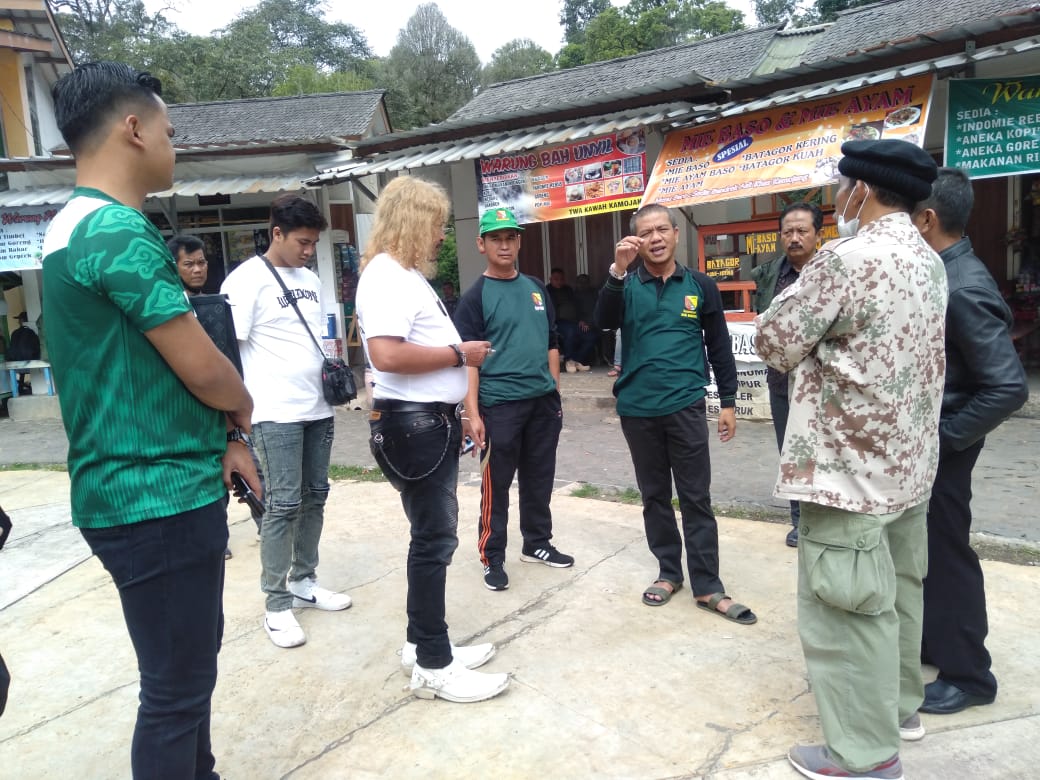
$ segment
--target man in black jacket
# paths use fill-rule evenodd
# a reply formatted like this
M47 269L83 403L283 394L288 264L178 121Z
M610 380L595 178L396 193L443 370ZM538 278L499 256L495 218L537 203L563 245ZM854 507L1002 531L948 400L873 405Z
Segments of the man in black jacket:
M938 679L926 686L922 713L947 714L994 702L998 683L990 670L991 658L984 644L988 629L982 569L969 541L971 522L971 473L984 444L984 437L1026 401L1028 389L1024 371L1009 336L1012 316L986 266L974 255L969 238L963 236L973 203L972 183L961 170L941 167L930 198L919 203L912 221L944 262L950 290L945 329L947 365L940 421L940 451L938 469L927 513L929 570L924 585L922 660L939 668Z

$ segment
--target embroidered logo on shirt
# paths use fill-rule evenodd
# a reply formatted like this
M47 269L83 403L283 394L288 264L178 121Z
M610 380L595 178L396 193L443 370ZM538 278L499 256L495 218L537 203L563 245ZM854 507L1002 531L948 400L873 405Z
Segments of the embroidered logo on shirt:
M697 314L698 302L699 298L695 295L684 296L684 310L681 314L681 317L686 318L690 318L697 319Z
M531 295L535 310L538 311L544 311L545 307L542 296L540 292L532 292Z

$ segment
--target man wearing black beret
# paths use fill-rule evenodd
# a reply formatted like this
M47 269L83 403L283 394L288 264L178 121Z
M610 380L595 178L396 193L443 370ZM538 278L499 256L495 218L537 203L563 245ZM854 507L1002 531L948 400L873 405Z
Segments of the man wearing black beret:
M779 294L757 321L756 351L772 368L791 372L790 413L776 490L777 497L801 501L799 552L798 623L808 673L817 702L825 744L793 747L788 758L796 770L809 777L849 776L902 780L899 739L919 739L925 734L917 711L925 695L919 659L922 624L922 583L927 566L926 507L938 460L938 423L945 365L944 322L948 285L941 260L916 231L908 213L930 194L937 168L928 153L903 140L849 141L842 146L841 175L835 202L840 239L827 244L805 265L797 282Z

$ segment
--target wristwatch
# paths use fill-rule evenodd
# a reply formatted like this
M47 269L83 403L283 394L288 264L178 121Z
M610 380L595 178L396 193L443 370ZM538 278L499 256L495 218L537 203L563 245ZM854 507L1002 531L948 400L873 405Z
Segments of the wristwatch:
M227 431L227 442L229 443L238 441L243 443L248 446L251 446L251 441L248 434L246 434L239 426Z
M613 263L608 267L608 274L613 278L619 280L624 280L627 275L627 271L619 276L615 271L615 267Z

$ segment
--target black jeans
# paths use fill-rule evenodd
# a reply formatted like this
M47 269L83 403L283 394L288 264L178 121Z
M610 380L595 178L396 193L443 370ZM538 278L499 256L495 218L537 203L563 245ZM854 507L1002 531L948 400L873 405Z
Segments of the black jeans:
M372 412L370 446L374 457L390 483L400 492L403 507L410 524L411 535L407 563L408 592L407 597L407 641L417 644L417 662L425 669L443 668L451 663L452 656L445 617L446 570L458 545L457 528L458 519L457 484L462 425L454 415L434 411L404 412Z
M141 677L140 703L131 751L132 776L139 780L217 778L210 739L211 696L217 679L217 659L223 631L222 595L224 579L224 553L228 540L226 498L198 509L164 518L110 528L81 529L81 533L118 588L126 625L136 653Z
M997 693L997 682L990 670L991 659L985 645L988 628L984 578L979 559L970 545L971 509L971 473L984 445L983 440L962 451L942 450L927 512L928 546L928 570L923 589L924 612L923 621L922 658L938 667L940 678L970 693L981 696L991 696Z
M703 399L672 414L655 417L621 417L622 429L630 450L639 489L642 494L644 523L649 547L659 562L659 578L676 583L683 583L682 556L684 538L691 583L695 595L707 595L724 591L719 575L718 532L710 496L710 461L705 403ZM673 475L682 518L682 538L677 527L675 513L671 503Z
M779 395L770 389L769 394L771 413L778 449L782 452L784 439L789 415L789 398L785 395ZM792 526L797 528L800 520L800 502L791 500L790 505L790 515Z
M486 429L486 447L491 450L482 476L480 520L478 526L478 550L483 564L503 564L505 557L509 503L509 492L514 476L518 476L519 498L519 525L525 548L537 549L552 539L552 521L550 501L554 484L557 446L562 426L562 412L560 395L556 390L540 397L508 402L489 407L479 407Z

